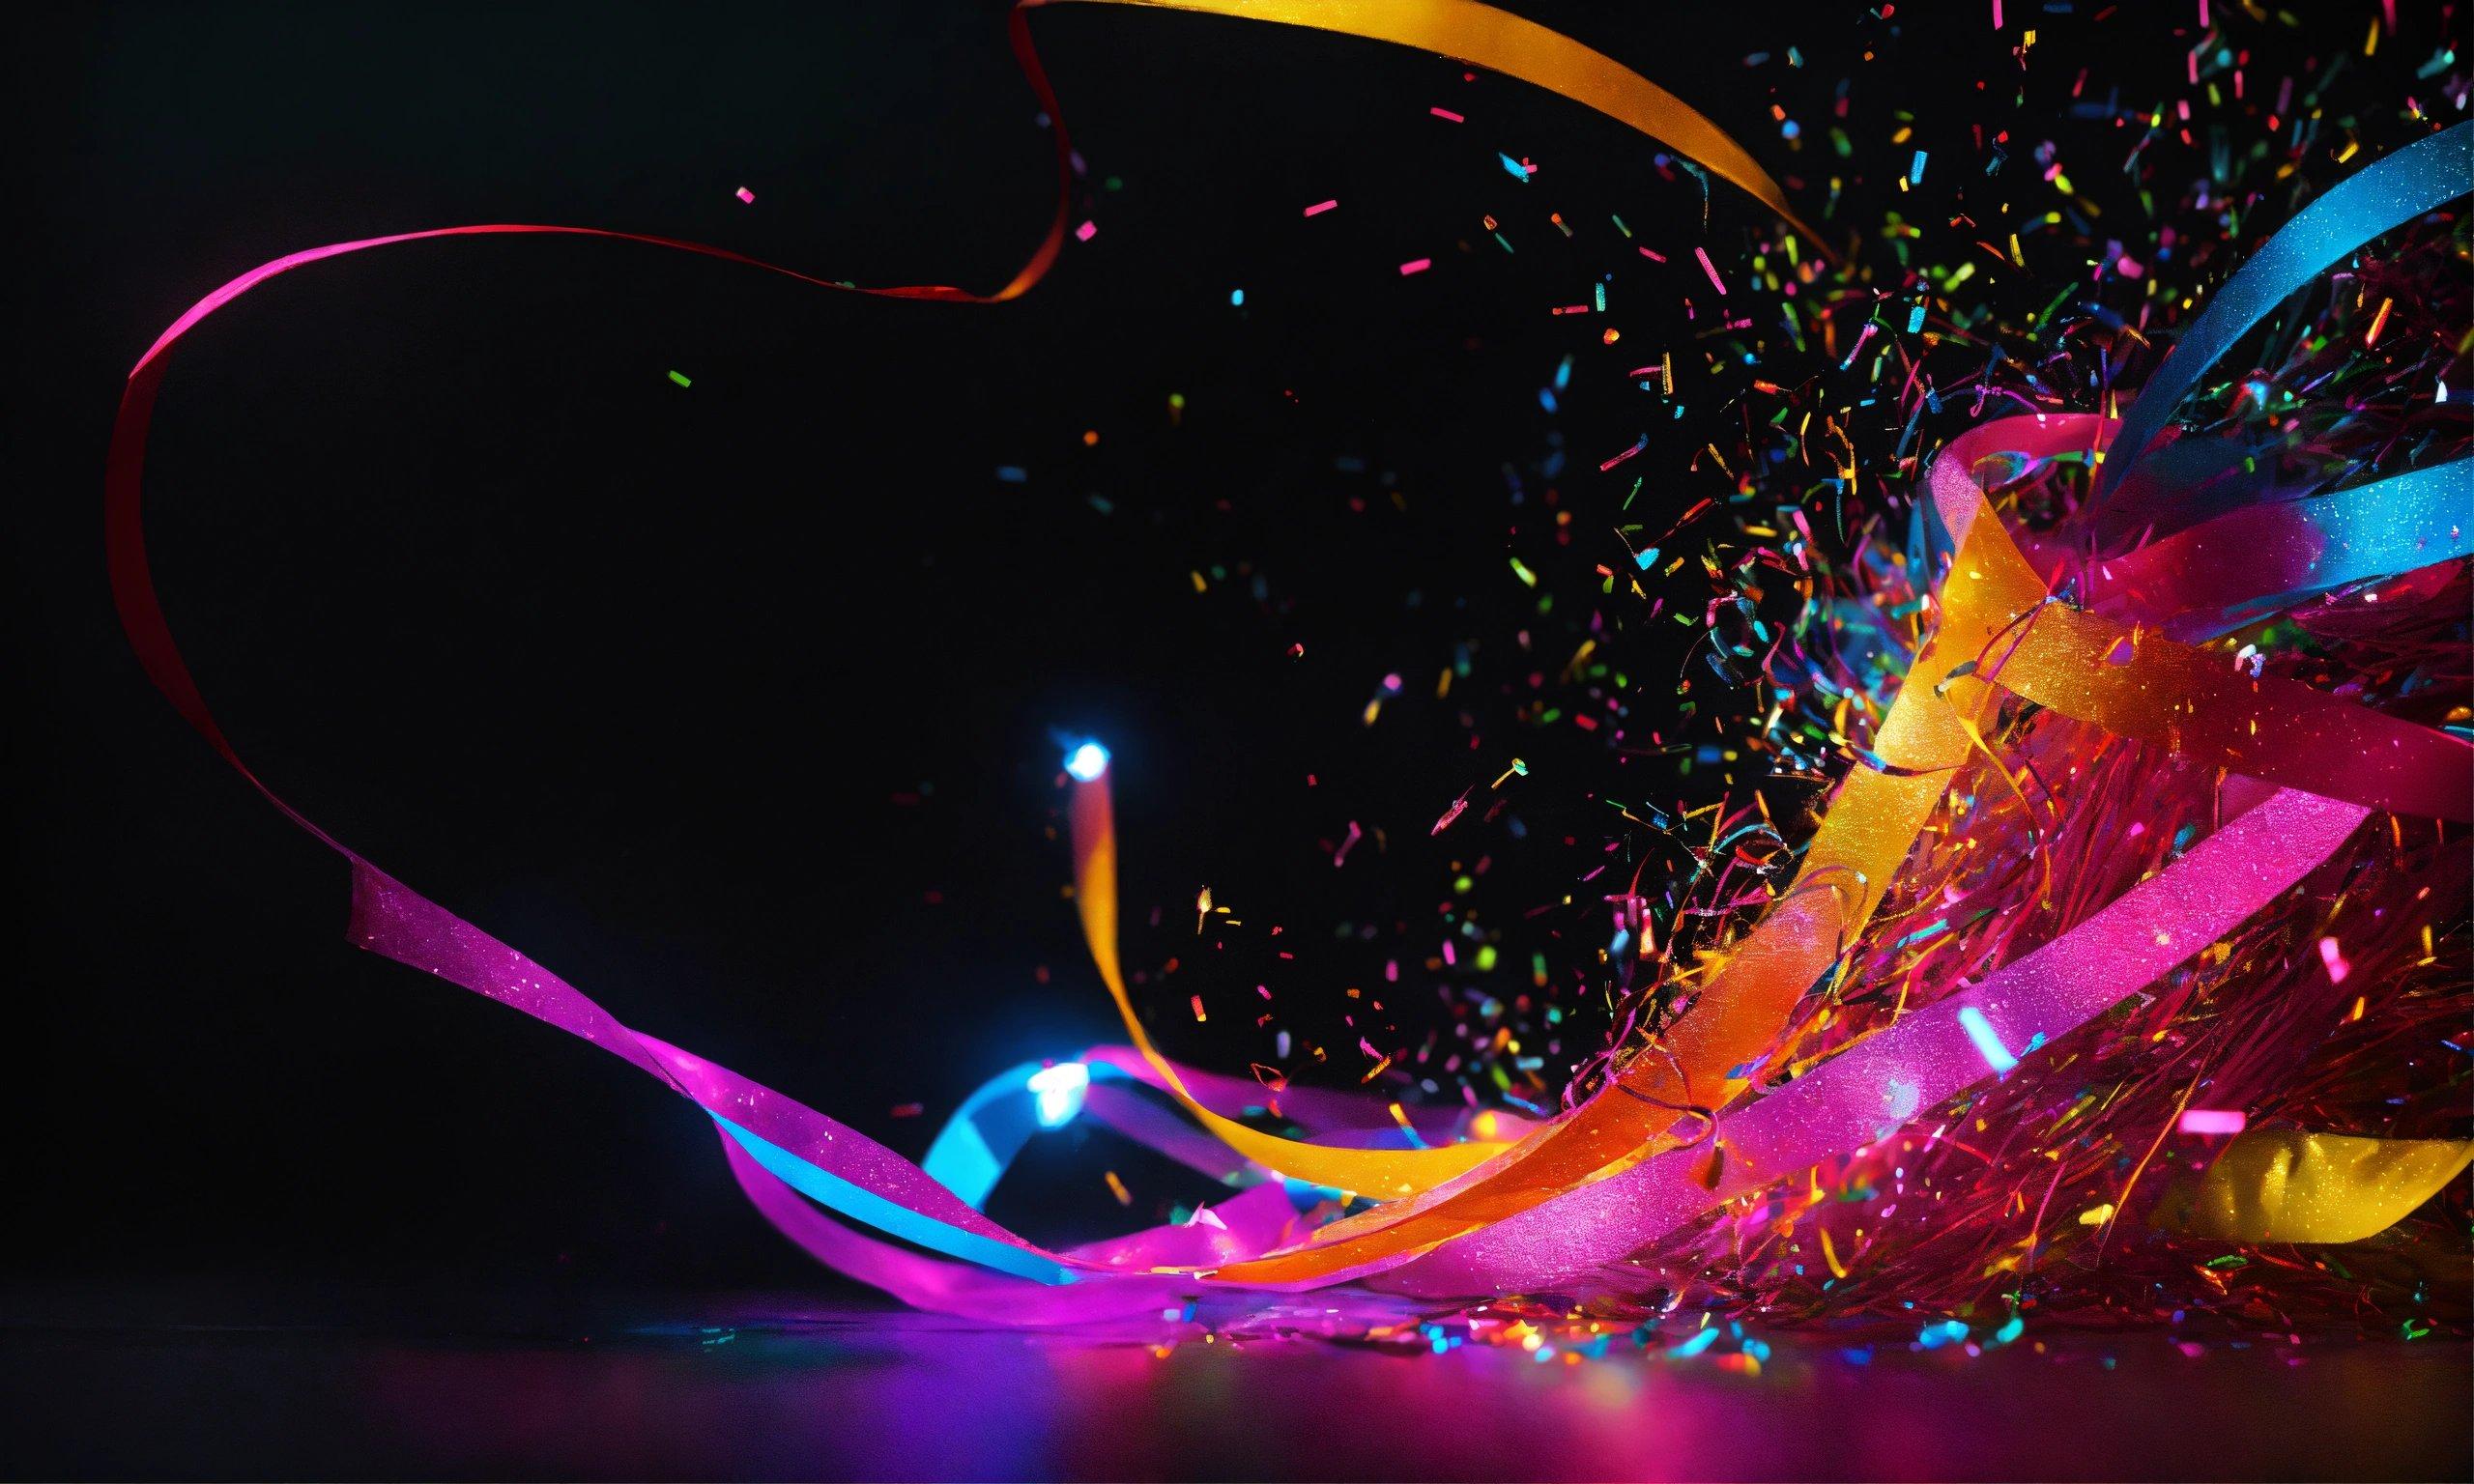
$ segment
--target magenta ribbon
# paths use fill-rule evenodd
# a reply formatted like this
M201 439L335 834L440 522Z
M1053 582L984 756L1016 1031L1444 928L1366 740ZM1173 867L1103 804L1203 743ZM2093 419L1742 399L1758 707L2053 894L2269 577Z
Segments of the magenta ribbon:
M1997 1073L1962 1018L1974 1010L2008 1047L2055 1040L2127 998L2259 910L2330 857L2370 811L2288 788L2230 821L2164 871L2125 893L2071 931L2018 958L1982 982L1917 1010L1778 1090L1718 1117L1716 1136L1726 1151L1714 1188L1697 1178L1708 1153L1696 1146L1675 1149L1469 1236L1377 1280L1378 1286L1426 1298L1490 1293L1565 1280L1640 1249L1715 1205L1886 1136L1920 1109L1931 1109Z

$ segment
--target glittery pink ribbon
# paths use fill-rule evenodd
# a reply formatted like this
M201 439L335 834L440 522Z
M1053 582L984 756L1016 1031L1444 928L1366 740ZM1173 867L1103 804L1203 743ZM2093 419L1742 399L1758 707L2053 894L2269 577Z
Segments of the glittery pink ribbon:
M1705 1185L1695 1172L1708 1156L1698 1146L1675 1149L1445 1246L1376 1282L1422 1297L1484 1294L1563 1281L1625 1256L1718 1204L1884 1137L1911 1118L1997 1074L1962 1018L1973 1010L2010 1048L2057 1039L2127 998L2259 910L2329 858L2369 812L2358 806L2283 789L2224 826L2164 871L2126 893L2071 931L2018 958L1983 981L1909 1014L1778 1090L1720 1114L1714 1134L1726 1153L1714 1184Z

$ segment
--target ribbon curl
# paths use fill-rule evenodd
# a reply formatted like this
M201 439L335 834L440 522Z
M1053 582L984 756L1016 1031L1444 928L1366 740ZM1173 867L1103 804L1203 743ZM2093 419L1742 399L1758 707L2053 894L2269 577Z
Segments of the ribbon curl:
M275 807L352 864L355 941L569 1030L661 1079L712 1116L740 1183L766 1217L822 1261L926 1307L1028 1321L1131 1314L1197 1286L1311 1286L1406 1265L1388 1281L1411 1293L1496 1291L1534 1284L1627 1251L1720 1199L1878 1135L1880 1079L1890 1070L1926 1071L1934 1101L1986 1074L1959 1019L1971 1010L2003 1035L2055 1034L2098 1013L2301 879L2373 808L2468 818L2467 745L2289 682L2246 680L2188 642L2262 605L2466 553L2460 520L2438 531L2449 497L2466 487L2464 463L2287 506L2235 511L2094 572L2086 612L2054 602L2049 579L2002 528L1971 473L1985 453L2098 450L2108 419L2021 417L1971 430L1934 462L1929 494L1956 547L1934 628L1873 742L1886 768L1854 771L1836 788L1794 884L1742 941L1712 956L1695 1001L1592 1102L1516 1143L1368 1150L1270 1136L1210 1107L1144 1035L1116 967L1113 832L1104 785L1083 784L1075 801L1081 915L1096 961L1148 1070L1218 1138L1255 1164L1328 1186L1408 1198L1297 1241L1295 1213L1277 1184L1244 1192L1215 1229L1165 1228L1058 1254L991 1223L968 1197L842 1124L614 1019L557 976L395 881L295 811L247 769L219 728L174 644L148 572L140 514L145 435L175 345L237 297L297 268L382 246L466 236L563 235L635 242L763 269L820 287L848 288L713 246L602 229L519 224L454 227L331 243L262 264L197 301L138 359L125 390L105 466L105 533L113 598L142 666L183 717ZM1717 1189L1684 1178L1676 1109L1727 1109L1746 1088L1745 1070L1814 985L1837 971L2003 693L2287 786L2147 883L1971 989L1928 1006L1773 1095L1720 1113L1720 1137L1739 1154ZM1102 0L1270 20L1442 51L1544 86L1690 154L1821 244L1748 154L1661 88L1565 37L1473 1ZM2472 126L2459 126L2357 173L2283 228L2195 322L2121 424L2099 492L2114 492L2156 443L2180 398L2247 328L2337 257L2466 188ZM2449 1161L2401 1149L2376 1157L2325 1142L2262 1166L2286 1172L2270 1227L2321 1230L2317 1197L2372 1167L2397 1200ZM1071 201L1072 156L1059 110L1027 38L1026 0L1008 16L1017 57L1056 129L1058 201L1046 234L1017 273L986 296L936 285L855 290L884 297L992 303L1025 293L1057 260ZM2240 1195L2253 1156L2239 1140L2223 1187L2201 1199L2193 1230L2252 1231ZM799 1196L985 1270L975 1272L849 1232ZM2363 513L2374 490L2418 511L2415 527L2374 530ZM2238 578L2208 559L2233 540L2275 554ZM2316 1168L2355 1172L2315 1184Z

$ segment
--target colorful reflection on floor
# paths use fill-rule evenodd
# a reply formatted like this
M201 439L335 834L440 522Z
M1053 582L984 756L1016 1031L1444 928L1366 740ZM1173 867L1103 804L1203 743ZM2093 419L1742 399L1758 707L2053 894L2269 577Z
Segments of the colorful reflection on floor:
M1859 1365L1837 1349L1779 1343L1760 1372L1620 1348L1587 1364L1540 1364L1517 1348L1463 1347L1439 1356L1295 1339L1155 1347L990 1331L909 1314L739 1298L602 1308L581 1332L463 1301L414 1302L314 1327L145 1322L128 1305L14 1304L0 1348L0 1470L13 1477L1481 1478L1958 1478L2465 1477L2474 1468L2465 1408L2474 1361L2466 1348L2389 1343L2185 1351L2154 1336L2056 1336L1981 1355L1880 1346Z

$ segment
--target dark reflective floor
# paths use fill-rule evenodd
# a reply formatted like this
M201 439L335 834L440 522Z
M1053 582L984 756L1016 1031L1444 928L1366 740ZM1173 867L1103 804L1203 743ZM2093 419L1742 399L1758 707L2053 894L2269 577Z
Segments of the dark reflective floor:
M955 1327L914 1316L737 1297L548 1311L536 1300L385 1298L292 1305L315 1325L269 1327L283 1305L226 1295L205 1306L146 1294L19 1295L0 1320L0 1468L11 1477L529 1478L2467 1478L2474 1470L2467 1349L2427 1343L2183 1354L2162 1338L2050 1340L2043 1356L2024 1344L1979 1357L1882 1348L1867 1366L1781 1344L1760 1376L1621 1356L1569 1367L1473 1346L1435 1357L1283 1340L1243 1348L1191 1343L1170 1353Z

